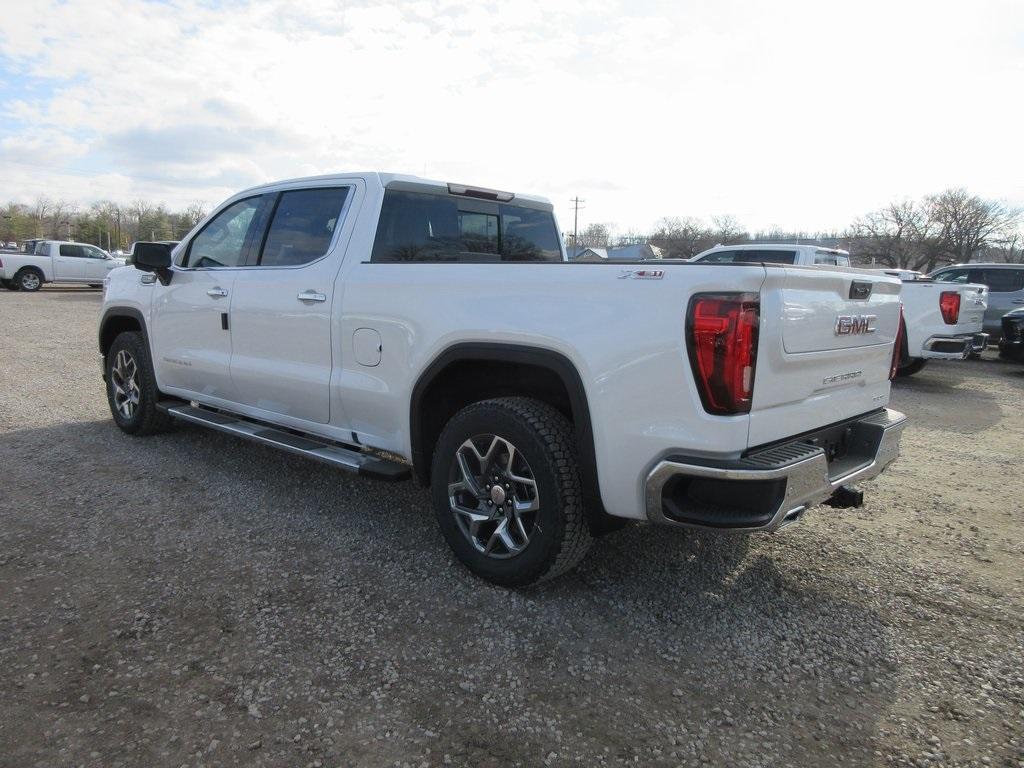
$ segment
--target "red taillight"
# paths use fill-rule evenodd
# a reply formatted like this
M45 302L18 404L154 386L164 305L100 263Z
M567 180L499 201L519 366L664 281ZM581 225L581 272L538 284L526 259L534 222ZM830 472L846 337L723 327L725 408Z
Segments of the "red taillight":
M944 322L949 325L954 325L958 322L961 300L960 292L952 291L941 292L940 299L940 308Z
M906 334L905 322L903 312L903 306L901 301L900 305L898 329L894 343L889 378L890 381L895 380L902 356L903 352L903 347Z
M757 351L759 316L759 296L751 293L727 293L723 294L698 294L691 299L688 314L688 339L691 364L705 410L715 414L736 414L749 412L751 407Z

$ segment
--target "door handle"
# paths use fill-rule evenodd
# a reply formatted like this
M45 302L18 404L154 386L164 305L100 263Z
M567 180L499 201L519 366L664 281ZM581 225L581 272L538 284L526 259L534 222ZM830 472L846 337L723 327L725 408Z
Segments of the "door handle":
M297 299L304 302L325 302L327 298L325 294L309 290L298 293Z
M215 298L220 298L228 296L228 291L219 287L214 288L210 289L206 292L208 296Z

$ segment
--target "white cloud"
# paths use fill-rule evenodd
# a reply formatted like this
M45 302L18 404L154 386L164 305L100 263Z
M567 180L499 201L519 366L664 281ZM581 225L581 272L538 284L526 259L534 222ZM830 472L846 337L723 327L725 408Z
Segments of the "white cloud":
M565 223L570 196L587 198L586 220L646 229L660 216L732 213L750 227L840 228L854 216L893 198L964 184L978 193L1024 203L1019 127L1024 121L1024 8L1015 2L740 3L603 0L587 3L418 1L398 3L269 0L246 2L71 0L17 4L0 16L0 74L10 94L7 125L0 125L0 162L7 195L26 199L42 193L79 199L151 197L178 204L201 198L213 203L243 186L269 179L347 169L380 168L550 195Z

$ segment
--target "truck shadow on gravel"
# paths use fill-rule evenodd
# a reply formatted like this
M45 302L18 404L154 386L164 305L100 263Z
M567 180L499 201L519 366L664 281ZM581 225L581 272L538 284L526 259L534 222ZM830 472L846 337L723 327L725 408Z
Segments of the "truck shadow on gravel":
M553 722L590 764L598 754L630 759L637 747L670 751L675 740L686 755L735 755L737 735L749 740L752 756L784 755L795 763L812 764L827 738L831 754L869 755L898 676L890 629L870 600L835 575L858 560L809 526L772 537L713 535L634 525L599 540L581 568L549 584L519 592L498 589L471 576L453 558L438 531L427 492L412 483L383 485L198 428L180 427L166 436L132 440L106 420L0 434L0 459L11 494L0 506L1 523L16 523L17 536L8 529L0 577L40 568L38 576L63 585L66 605L89 604L89 614L65 622L65 651L108 658L153 656L152 674L139 682L138 698L169 688L182 700L145 715L158 731L195 711L194 695L218 701L247 744L259 735L290 734L296 719L320 717L313 699L327 700L338 722L379 722L399 738L427 729L438 734L434 749L469 764L537 763L551 748ZM24 592L12 601L12 615L31 616L50 609ZM74 672L67 697L103 695L81 672ZM182 656L185 647L196 668L179 678ZM202 670L222 657L216 682ZM264 690L258 680L279 681Z

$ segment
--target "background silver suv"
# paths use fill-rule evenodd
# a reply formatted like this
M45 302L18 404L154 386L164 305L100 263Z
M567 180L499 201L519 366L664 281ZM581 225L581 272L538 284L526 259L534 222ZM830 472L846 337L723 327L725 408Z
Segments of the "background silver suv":
M984 331L990 335L990 342L994 343L1000 338L1002 330L1001 319L1007 312L1024 306L1024 264L990 263L978 263L980 264L954 265L937 270L929 275L937 281L961 283L980 283L989 287L988 304L984 319Z

